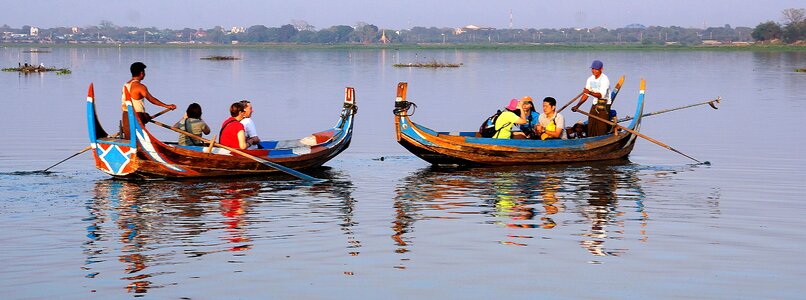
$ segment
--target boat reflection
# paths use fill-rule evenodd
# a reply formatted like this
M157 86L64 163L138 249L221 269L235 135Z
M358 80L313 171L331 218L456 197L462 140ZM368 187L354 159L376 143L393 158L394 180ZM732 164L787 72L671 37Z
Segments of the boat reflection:
M196 272L178 265L205 263L207 255L228 253L232 257L223 261L213 257L211 264L243 264L243 258L257 246L255 241L289 237L289 233L282 233L282 228L265 229L274 220L305 220L303 214L325 210L329 218L340 227L347 236L348 255L358 255L359 242L352 233L353 213L352 182L335 180L327 184L311 186L294 181L218 180L168 182L132 182L109 179L97 181L94 188L94 197L86 202L86 206L89 216L82 220L87 223L87 240L83 246L86 258L83 268L87 278L114 277L124 281L127 293L144 294L150 289L177 284L154 279L160 275L174 274L178 272ZM290 210L282 210L285 215L265 216L275 212L272 205L292 205ZM321 201L324 199L336 199L314 209L306 201ZM328 171L317 176L341 178L346 176ZM294 198L299 199L299 208L294 207ZM181 274L195 278L198 274Z
M397 253L405 253L412 250L416 223L423 220L452 220L462 218L486 225L496 225L495 235L490 238L503 245L529 246L530 241L541 242L549 241L555 236L578 236L580 245L591 254L598 256L617 256L628 249L607 248L606 241L625 238L625 228L640 228L637 233L643 241L647 239L644 229L649 219L643 204L645 196L641 188L640 167L625 161L606 163L592 163L580 165L454 169L444 169L429 167L415 172L401 180L396 189L394 204L396 215L392 228ZM487 229L467 228L468 232L491 232Z

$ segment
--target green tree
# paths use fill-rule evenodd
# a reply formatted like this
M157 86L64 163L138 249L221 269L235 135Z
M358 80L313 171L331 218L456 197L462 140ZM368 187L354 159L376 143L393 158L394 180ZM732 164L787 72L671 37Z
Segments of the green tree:
M298 32L298 31L294 26L290 24L286 24L286 25L281 26L277 32L278 36L277 38L279 42L289 42Z
M782 38L783 32L781 26L775 22L771 21L766 22L762 23L755 27L751 34L752 38L758 41L768 41Z
M806 21L800 21L800 22L788 24L784 29L783 34L783 38L786 43L794 43L800 41L806 40Z
M263 25L255 25L247 28L246 34L245 41L257 43L262 42L266 42L270 40L269 35L269 28Z
M782 14L786 22L786 24L783 30L783 38L786 43L794 43L802 40L806 40L806 9L800 8L801 9L790 8L782 11Z
M330 28L329 30L333 31L335 34L335 38L334 43L343 43L348 42L350 37L354 30L352 27L345 25L338 25Z

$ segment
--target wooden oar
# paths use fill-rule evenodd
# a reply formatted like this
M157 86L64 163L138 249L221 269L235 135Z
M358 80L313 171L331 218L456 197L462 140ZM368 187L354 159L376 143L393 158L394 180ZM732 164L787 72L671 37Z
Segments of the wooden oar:
M669 109L662 110L654 112L644 114L640 117L645 117L664 113L683 109L707 104L714 109L718 109L715 103L721 103L721 97L717 97L716 99L700 103L688 105L680 107ZM619 123L629 121L635 118L633 117L627 117L618 120Z
M261 158L227 146L219 144L214 141L205 139L201 137L180 129L172 127L157 121L151 120L152 123L165 128L204 142L209 143L218 147L226 149L232 152L253 160L267 166L301 179L315 183L324 182L325 180L313 177L292 169L270 161Z
M709 165L711 163L707 161L703 163L698 160L675 149L661 142L640 133L610 121L577 109L575 111L582 114L605 123L625 130L629 132L652 142L658 145L675 152L695 161L698 163L703 164Z
M558 110L555 113L555 115L563 110L576 100L583 95L584 91L582 92L580 92L577 96L572 99Z
M152 116L150 117L153 119L159 116L172 110L171 108L167 108L163 110Z
M70 156L43 170L39 171L40 172L46 172L50 169L66 161L87 151L91 149L92 147L93 146L88 146L76 153ZM167 108L166 109L152 116L152 118L156 118L157 117L172 110L173 109ZM112 135L112 137L119 135L119 133L115 133L117 134Z
M40 172L46 172L50 169L72 158L89 150L93 147L90 146L88 146L78 152L70 156L43 170L39 171Z

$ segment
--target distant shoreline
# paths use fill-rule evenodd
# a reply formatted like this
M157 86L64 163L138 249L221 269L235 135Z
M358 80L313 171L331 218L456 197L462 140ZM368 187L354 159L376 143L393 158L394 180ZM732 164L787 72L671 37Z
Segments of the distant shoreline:
M1 43L0 48L149 48L180 48L203 49L253 49L257 48L276 49L336 49L359 50L378 50L382 49L397 50L528 50L611 51L619 50L642 51L647 50L658 51L770 51L797 52L806 51L806 45L761 44L739 45L668 45L614 44L398 44L388 45L340 44L336 45L318 44L278 44L274 43L225 45L221 44L33 44Z

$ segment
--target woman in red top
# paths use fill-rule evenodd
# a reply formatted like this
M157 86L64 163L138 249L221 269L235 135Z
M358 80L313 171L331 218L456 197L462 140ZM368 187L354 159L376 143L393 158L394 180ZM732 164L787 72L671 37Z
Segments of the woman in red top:
M219 135L219 143L226 146L238 149L246 149L247 145L245 136L244 127L240 122L245 116L245 105L240 102L235 102L230 107L230 111L231 117L225 120L222 125L222 128Z

